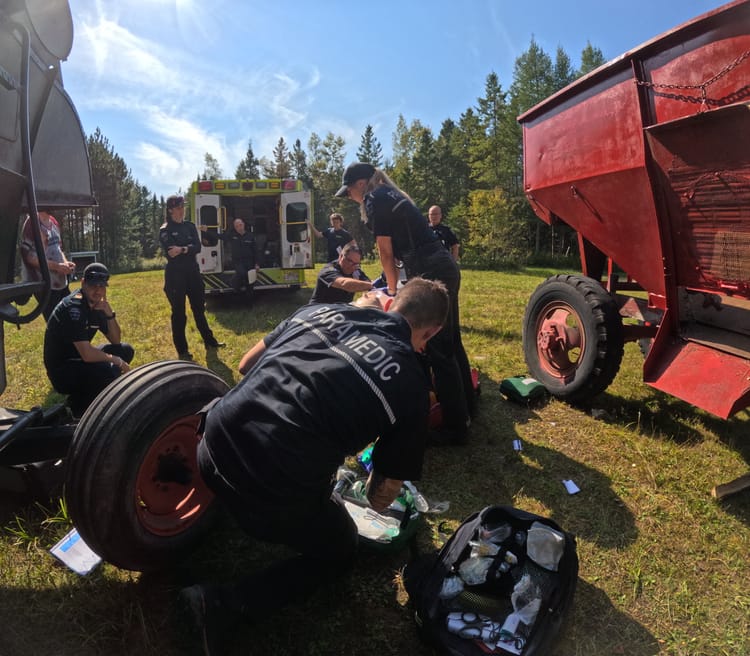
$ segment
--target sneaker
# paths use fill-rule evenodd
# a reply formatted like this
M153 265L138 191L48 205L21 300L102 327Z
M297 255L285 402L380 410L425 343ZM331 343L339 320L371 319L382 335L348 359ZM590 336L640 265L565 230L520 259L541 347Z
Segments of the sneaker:
M193 361L193 357L191 353L188 351L185 351L178 353L178 359L188 361Z
M221 342L215 339L213 339L205 342L206 349L207 348L218 348L225 347L226 343L225 342Z
M205 656L217 656L227 654L227 634L233 623L232 619L234 615L224 608L215 590L209 586L199 585L194 585L181 590L179 597L180 606L189 631L200 641L201 653Z

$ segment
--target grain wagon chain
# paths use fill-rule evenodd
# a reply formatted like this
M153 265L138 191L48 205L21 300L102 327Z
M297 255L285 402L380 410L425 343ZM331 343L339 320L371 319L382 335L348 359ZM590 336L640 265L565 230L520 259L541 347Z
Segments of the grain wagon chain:
M704 82L700 84L672 84L656 83L644 80L635 79L636 85L654 89L687 90L700 90L701 94L700 101L702 105L707 105L707 88L739 66L742 62L750 57L750 50L747 50L715 75ZM697 102L699 99L686 96L679 96L679 98L692 102Z

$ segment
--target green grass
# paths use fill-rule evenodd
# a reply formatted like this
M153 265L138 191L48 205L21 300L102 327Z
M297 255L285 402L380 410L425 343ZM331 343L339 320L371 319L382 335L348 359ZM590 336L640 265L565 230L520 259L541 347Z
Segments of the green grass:
M505 402L497 390L501 378L526 372L521 347L521 318L530 293L552 270L530 269L514 273L464 271L461 304L463 335L469 358L481 373L480 411L467 447L428 450L420 489L430 498L451 501L450 511L425 526L417 537L420 551L436 548L467 514L493 503L509 504L549 516L577 535L581 571L573 610L552 656L650 655L736 655L750 653L750 574L746 565L750 538L750 495L746 492L719 503L710 498L711 487L747 472L750 459L747 411L725 422L645 386L641 381L642 359L636 344L627 345L622 369L610 388L589 409L576 409L553 400L531 409ZM278 557L282 551L247 538L225 520L187 563L156 576L130 573L105 565L82 579L57 564L47 550L68 528L65 509L56 502L48 507L0 496L0 656L180 655L188 652L184 631L173 611L176 592L182 585L204 579L230 580ZM233 654L314 655L340 654L426 656L433 653L416 638L410 606L398 579L409 554L362 553L352 578L263 623L242 628ZM208 359L189 316L188 337L194 356L231 383L237 380L236 366L243 352L296 306L307 301L310 289L259 297L252 306L211 301L208 317L218 337L229 345ZM113 276L109 295L127 340L136 346L136 365L174 357L161 271ZM9 385L3 396L4 406L25 408L60 401L44 377L41 348L44 325L39 319L19 331L5 327ZM560 481L571 477L581 488L581 494L568 496ZM513 452L512 439L523 439L524 452ZM593 419L591 409L604 410L603 419ZM378 275L375 265L367 265L367 274Z

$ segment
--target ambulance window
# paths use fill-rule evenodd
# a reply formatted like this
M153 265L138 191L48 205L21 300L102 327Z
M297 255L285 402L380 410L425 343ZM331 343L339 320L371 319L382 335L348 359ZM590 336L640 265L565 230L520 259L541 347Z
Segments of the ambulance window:
M286 240L290 243L307 241L308 237L308 227L306 222L308 217L308 204L301 202L297 203L291 203L286 206Z
M217 217L217 208L209 205L205 205L200 208L200 225L212 226L216 226L218 224Z
M201 237L201 241L204 246L215 246L218 241L218 232L217 228L218 224L217 207L206 205L200 208L199 217L199 222L198 227L202 226L206 226L208 230L200 233Z
M304 222L308 219L308 207L306 203L300 202L298 203L291 203L286 206L286 219L287 223Z

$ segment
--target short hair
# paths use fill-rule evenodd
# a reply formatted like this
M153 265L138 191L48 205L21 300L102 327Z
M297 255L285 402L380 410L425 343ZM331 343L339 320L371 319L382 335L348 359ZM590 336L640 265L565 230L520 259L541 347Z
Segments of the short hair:
M403 315L415 329L420 329L443 325L447 317L449 306L449 298L447 289L443 282L416 277L409 280L398 292L390 309Z
M362 257L362 252L358 245L351 242L342 247L340 252L340 256L345 256L352 252L360 254Z

